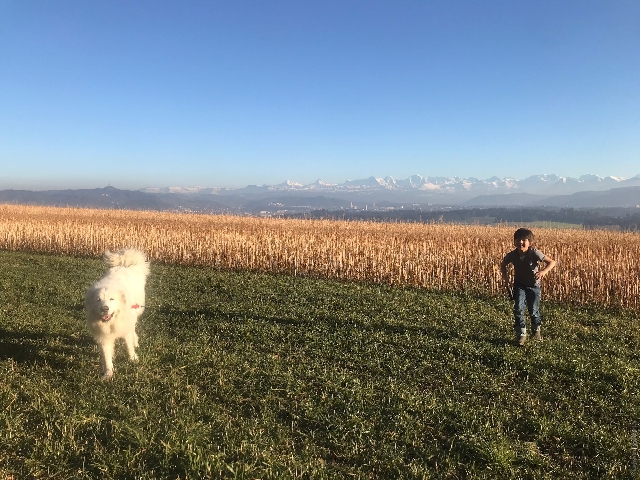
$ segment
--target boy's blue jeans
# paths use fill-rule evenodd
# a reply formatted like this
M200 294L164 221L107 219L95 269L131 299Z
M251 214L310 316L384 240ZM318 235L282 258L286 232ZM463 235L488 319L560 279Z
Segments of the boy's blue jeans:
M542 324L542 318L539 310L541 293L540 286L526 286L519 283L514 283L513 293L514 307L514 329L517 336L526 334L526 327L525 308L527 309L531 322L531 328L534 333Z

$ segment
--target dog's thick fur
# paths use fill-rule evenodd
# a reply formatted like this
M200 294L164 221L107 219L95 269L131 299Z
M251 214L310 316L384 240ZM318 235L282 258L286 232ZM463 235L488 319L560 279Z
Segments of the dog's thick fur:
M103 372L103 378L110 379L113 375L113 365L114 347L116 339L123 338L126 344L129 357L134 362L138 358L135 350L138 345L138 337L136 331L137 318L145 311L145 286L150 267L145 255L141 250L127 249L116 252L105 252L104 258L110 268L105 276L90 287L87 291L85 297L85 304L87 327L100 347Z

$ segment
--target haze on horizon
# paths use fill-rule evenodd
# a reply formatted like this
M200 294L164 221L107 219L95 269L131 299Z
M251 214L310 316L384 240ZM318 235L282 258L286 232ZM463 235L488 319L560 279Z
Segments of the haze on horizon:
M0 189L98 188L109 185L124 189L171 186L243 187L250 184L311 183L319 179L332 184L371 176L404 179L413 174L426 176L524 179L532 175L549 174L578 178L586 174L631 178L640 172L640 2L460 1L249 2L117 0L106 2L7 0L0 21Z

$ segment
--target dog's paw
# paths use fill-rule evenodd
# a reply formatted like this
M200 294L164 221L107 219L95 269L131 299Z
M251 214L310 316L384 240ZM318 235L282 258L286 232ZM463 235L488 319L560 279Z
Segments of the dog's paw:
M113 379L113 371L111 370L107 370L103 375L101 379L104 381L109 381Z
M135 353L134 353L129 357L130 361L134 362L138 362L139 358L137 354Z

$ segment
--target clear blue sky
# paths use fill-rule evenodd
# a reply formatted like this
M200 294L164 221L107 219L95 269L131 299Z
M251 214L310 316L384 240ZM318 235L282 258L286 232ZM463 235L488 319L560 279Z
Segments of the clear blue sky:
M175 186L241 187L250 184L272 184L290 180L308 184L318 179L334 183L371 176L405 178L409 175L518 178L547 173L577 177L584 174L630 177L640 173L640 0L541 0L290 1L0 0L0 188L69 188Z

